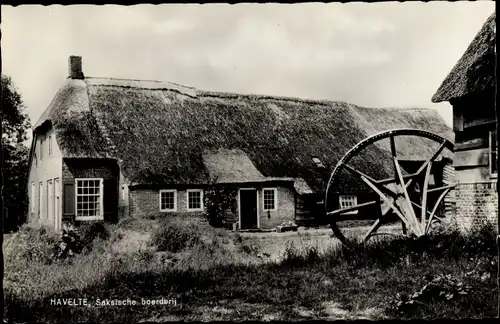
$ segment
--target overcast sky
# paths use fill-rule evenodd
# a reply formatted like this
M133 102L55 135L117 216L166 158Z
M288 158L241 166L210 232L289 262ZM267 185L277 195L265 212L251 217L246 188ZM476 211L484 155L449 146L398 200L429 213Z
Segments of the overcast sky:
M432 104L430 99L455 63L462 55L489 15L494 12L494 1L466 2L438 2L322 4L318 3L289 5L267 4L209 5L63 6L2 6L2 55L3 73L12 77L24 99L33 125L68 76L68 55L82 55L84 75L91 76L172 81L206 90L339 100L369 107L428 107L437 109L451 126L451 108L448 103Z

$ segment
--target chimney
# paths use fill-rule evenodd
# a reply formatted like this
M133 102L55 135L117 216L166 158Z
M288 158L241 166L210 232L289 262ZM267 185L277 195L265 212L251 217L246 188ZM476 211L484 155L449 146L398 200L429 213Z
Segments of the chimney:
M82 60L81 56L70 56L69 59L69 78L74 79L84 79L84 75L82 71Z

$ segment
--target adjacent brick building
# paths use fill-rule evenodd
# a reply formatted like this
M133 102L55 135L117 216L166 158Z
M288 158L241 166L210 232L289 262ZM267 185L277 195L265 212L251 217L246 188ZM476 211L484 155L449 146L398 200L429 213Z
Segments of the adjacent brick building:
M453 68L433 97L432 102L448 101L453 107L453 129L455 133L455 157L454 161L455 175L458 184L448 199L448 212L453 214L459 227L466 230L487 220L494 222L498 222L497 163L497 123L495 114L496 104L496 81L495 76L496 66L496 33L495 12L488 19L460 59Z

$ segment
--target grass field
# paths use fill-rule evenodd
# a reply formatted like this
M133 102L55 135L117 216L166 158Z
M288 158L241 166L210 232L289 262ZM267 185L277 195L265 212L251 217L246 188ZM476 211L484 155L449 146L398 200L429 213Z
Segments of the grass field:
M342 247L331 235L330 231L320 229L293 233L253 233L237 234L209 227L201 222L141 220L106 227L106 234L93 240L83 252L66 260L55 260L48 249L59 237L39 228L25 228L7 238L4 244L5 270L6 317L13 321L66 322L70 321L123 322L192 320L265 320L340 319L373 319L398 318L402 319L469 318L495 317L497 313L498 293L496 282L496 258L495 233L491 226L466 237L455 232L435 236L417 242L401 240L375 240L366 246ZM138 306L100 306L96 300L136 300ZM52 305L58 299L87 299L87 306ZM142 300L156 300L162 298L176 303L167 305L141 305ZM411 303L406 300L426 285L428 289ZM430 280L441 275L450 275L443 281ZM456 293L457 287L467 287L466 291ZM401 307L394 306L400 300Z

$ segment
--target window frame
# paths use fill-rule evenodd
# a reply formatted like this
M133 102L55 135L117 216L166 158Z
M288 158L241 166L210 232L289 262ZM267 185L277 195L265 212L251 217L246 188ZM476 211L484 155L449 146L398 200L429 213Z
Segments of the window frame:
M39 182L38 195L38 218L40 219L42 216L43 198L43 190L44 186L43 185L43 181L41 181Z
M489 159L489 173L491 178L497 178L498 174L498 170L495 172L493 172L493 152L492 147L493 141L496 141L496 131L489 131L488 151ZM498 143L496 143L496 149L494 155L495 153L497 160L498 158Z
M177 190L175 189L163 189L159 191L159 208L160 212L177 212ZM173 201L174 206L173 209L162 209L162 193L169 193L172 192L174 193L174 203Z
M204 198L204 194L203 189L189 189L187 190L186 191L186 208L188 212L203 211L204 209L204 204L203 200ZM193 192L200 192L200 208L190 208L189 205L189 194Z
M343 198L344 199L354 197L354 206L358 204L357 200L357 196L352 194L346 194L342 195L339 195L339 209L347 208L349 207L342 207ZM357 214L358 214L358 210L351 210L353 211L348 211L340 214L344 215Z
M39 146L40 161L44 160L43 159L43 155L44 141L44 137L40 137L40 148Z
M104 182L103 178L74 178L74 206L75 220L81 221L104 220L104 207L103 202L104 188ZM99 201L100 209L99 207L100 214L93 216L78 216L78 181L96 181L97 179L99 182Z
M31 213L35 213L36 209L36 198L37 200L36 193L36 186L34 181L32 181L31 184L31 208L30 206Z
M277 209L278 202L277 195L277 188L263 188L262 191L262 205L263 211L276 211ZM272 209L266 209L265 202L265 192L267 191L273 191L273 195L274 199L273 203L274 205Z
M48 156L52 156L52 135L49 135L48 138Z

